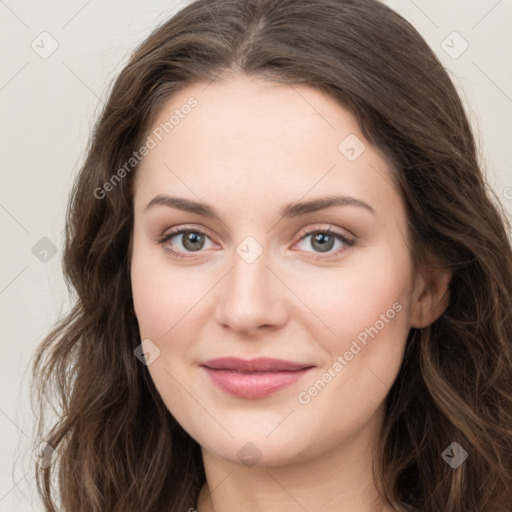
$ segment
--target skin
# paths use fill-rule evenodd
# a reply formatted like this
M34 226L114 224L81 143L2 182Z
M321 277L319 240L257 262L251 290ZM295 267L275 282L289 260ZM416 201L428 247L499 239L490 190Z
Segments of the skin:
M231 74L210 84L195 84L172 97L158 115L153 130L192 96L199 102L143 159L135 181L131 272L134 306L142 339L149 339L161 352L147 368L164 402L179 423L201 445L207 480L198 500L197 511L291 511L316 510L343 512L390 511L380 502L372 477L372 462L377 457L386 396L398 373L410 327L424 327L436 319L446 307L447 273L414 273L406 240L406 217L402 201L393 183L391 170L383 156L364 139L355 117L327 94L306 85L291 86ZM300 381L265 398L252 400L234 397L215 387L198 363L226 355L247 359L264 356L312 364L316 368ZM394 304L402 309L352 358L308 404L299 403L298 394L308 390L349 348L358 335L377 322ZM369 204L374 211L355 205L344 205L279 220L283 205L335 194L349 196ZM164 205L144 208L158 193L206 203L218 212L218 220ZM350 247L337 240L326 253L303 232L329 229L356 240ZM173 227L199 228L207 233L203 246L184 245L184 236L178 235L161 245L158 240ZM337 146L352 133L367 147L355 161L349 161ZM264 252L250 264L235 250L250 235ZM247 467L236 454L250 442L258 449L258 464ZM164 251L167 246L187 256L181 259Z

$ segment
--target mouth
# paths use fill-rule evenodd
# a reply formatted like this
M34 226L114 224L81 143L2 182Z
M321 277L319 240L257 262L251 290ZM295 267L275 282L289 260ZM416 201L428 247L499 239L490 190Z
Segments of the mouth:
M261 358L246 360L230 357L206 361L200 365L208 375L212 383L225 392L235 397L247 399L256 399L263 398L295 383L302 379L315 365L292 362L279 359Z

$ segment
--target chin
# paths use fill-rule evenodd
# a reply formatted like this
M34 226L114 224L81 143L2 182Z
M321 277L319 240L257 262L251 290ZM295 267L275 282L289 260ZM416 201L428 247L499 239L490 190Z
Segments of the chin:
M315 442L304 434L304 430L297 427L293 429L283 429L278 433L279 428L271 433L271 429L263 433L259 428L243 429L239 424L236 429L228 429L233 436L223 435L213 439L211 435L204 433L195 439L209 452L229 462L243 465L247 467L259 466L274 467L305 461L315 456Z

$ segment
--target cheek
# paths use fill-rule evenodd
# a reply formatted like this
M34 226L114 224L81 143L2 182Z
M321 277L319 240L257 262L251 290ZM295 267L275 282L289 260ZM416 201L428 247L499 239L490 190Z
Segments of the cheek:
M377 329L380 337L397 337L408 330L408 291L410 287L408 254L402 248L382 250L382 246L377 250L360 251L337 268L326 268L307 262L278 269L285 282L293 283L296 307L290 309L290 321L300 323L318 343L319 332L323 339L321 343L330 354L339 354L349 350L352 341L357 338L364 344ZM218 279L218 274L207 264L179 267L169 263L163 250L135 242L132 257L131 272L133 299L142 337L151 339L158 343L173 338L173 351L179 350L179 340L174 334L200 320L201 312L209 300L202 300Z
M399 372L409 331L411 273L408 253L400 248L385 250L381 247L374 253L367 251L364 257L350 259L351 263L333 273L318 274L314 280L315 286L306 278L302 279L302 293L308 300L308 305L329 329L315 332L314 325L319 326L316 317L307 324L311 338L316 340L324 355L324 364L310 381L305 383L297 400L311 410L331 410L334 415L339 414L340 426L348 420L347 411L351 410L351 421L366 420L384 400Z
M301 386L285 406L296 409L296 420L300 425L300 438L308 441L304 451L318 449L319 444L334 445L342 436L349 436L363 428L385 398L399 370L409 327L408 317L409 261L405 251L390 248L385 250L381 247L377 250L360 251L360 258L355 256L336 268L317 266L310 263L275 265L277 272L291 287L293 294L279 281L269 279L269 286L276 286L275 298L288 297L290 308L286 328L303 330L301 336L319 356L320 367L315 375ZM131 266L133 298L142 338L150 338L161 348L161 357L147 368L167 407L183 427L196 439L207 445L211 438L211 432L218 428L189 395L187 389L201 401L208 401L204 390L198 387L191 354L207 327L215 327L212 320L214 298L205 296L210 289L216 295L222 288L213 288L226 269L215 269L207 265L177 267L152 248L135 244ZM266 429L262 425L278 423L275 411L239 416L239 411L226 408L223 421L243 437L247 431L255 434ZM293 452L300 443L294 422L279 430L281 446ZM218 444L223 437L221 433L215 439ZM232 450L228 439L225 450ZM268 441L261 439L262 446Z
M131 276L134 307L142 340L148 339L157 346L158 354L147 368L153 382L168 410L172 412L181 424L185 426L189 432L194 432L194 414L187 412L191 409L188 394L183 392L182 383L188 383L190 367L186 363L189 338L184 330L193 317L196 309L191 307L199 301L198 293L202 290L196 290L191 283L190 274L166 264L164 255L158 255L154 248L134 244L131 265Z
M147 246L135 244L131 264L131 277L134 308L138 320L141 336L153 339L157 342L170 334L176 323L187 315L191 308L199 299L201 291L192 284L201 278L200 271L191 270L191 268L181 269L174 267L167 262L163 249L156 250Z
M338 429L358 429L369 419L384 400L399 372L410 327L409 321L410 303L409 291L411 285L407 253L394 250L384 251L380 249L378 256L368 253L368 257L354 265L341 271L338 279L323 284L324 293L309 294L310 302L320 309L324 305L323 311L319 314L332 331L321 337L321 345L326 353L325 364L311 380L304 385L298 400L311 414L312 422L323 418L321 411L329 411L332 421L332 434L337 436ZM314 428L322 428L319 423Z
M303 319L310 316L309 329L313 329L313 324L322 329L330 354L349 348L350 342L359 335L364 342L366 330L376 326L379 332L391 334L395 329L397 334L407 332L409 326L410 292L412 284L408 253L402 247L381 246L372 250L362 250L353 254L337 268L328 269L311 267L297 274L294 279L295 285L294 290L315 316L303 315Z

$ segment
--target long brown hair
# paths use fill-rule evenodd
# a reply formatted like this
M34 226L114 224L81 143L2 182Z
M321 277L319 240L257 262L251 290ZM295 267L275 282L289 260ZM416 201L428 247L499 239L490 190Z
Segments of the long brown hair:
M136 319L130 312L132 301L129 270L135 166L105 194L96 194L131 157L146 136L157 113L172 94L190 84L215 80L221 73L234 71L288 84L308 84L330 94L357 117L365 137L392 161L397 185L408 214L410 251L416 265L440 265L453 271L448 310L427 329L411 329L401 370L388 396L386 416L382 432L382 454L374 471L383 500L401 512L510 512L512 505L512 258L506 215L484 181L471 129L455 87L438 59L415 29L400 16L376 0L200 0L190 4L156 30L140 45L116 80L90 140L87 156L73 190L67 215L64 266L65 278L76 295L76 305L52 330L38 348L33 367L34 400L38 407L38 435L55 451L52 464L36 465L37 484L47 512L59 509L69 512L183 511L194 506L205 477L199 445L176 423L158 394L144 365L133 354L141 342ZM443 453L455 441L469 454L467 460L455 469L443 460ZM48 402L58 409L49 420L45 411Z

